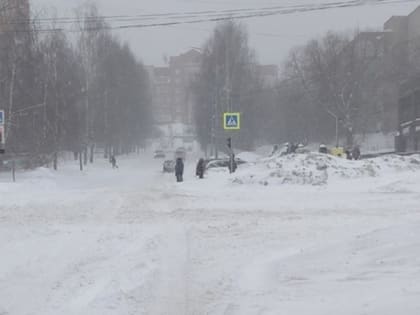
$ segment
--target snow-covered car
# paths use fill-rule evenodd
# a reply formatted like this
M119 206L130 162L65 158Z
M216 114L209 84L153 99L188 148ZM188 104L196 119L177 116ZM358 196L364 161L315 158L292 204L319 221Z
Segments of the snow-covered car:
M228 158L224 158L220 159L216 159L208 160L206 162L206 169L223 168L227 168L229 167L230 159ZM236 164L239 165L247 163L243 160L238 158L235 158Z
M166 160L165 162L164 160L163 167L163 172L166 173L173 173L175 170L175 161L173 160Z
M166 156L165 152L162 150L156 150L154 153L154 158L157 159L165 158Z

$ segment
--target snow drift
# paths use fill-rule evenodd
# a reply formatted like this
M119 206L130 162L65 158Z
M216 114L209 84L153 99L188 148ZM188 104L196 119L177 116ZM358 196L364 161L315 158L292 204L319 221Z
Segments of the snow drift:
M405 157L396 155L392 155L357 161L353 161L328 155L316 153L309 153L305 154L294 154L283 156L276 156L259 160L255 164L242 168L237 175L232 181L238 184L255 184L270 185L289 184L312 185L325 185L331 180L338 179L372 177L380 176L388 172L420 170L420 155L417 155Z

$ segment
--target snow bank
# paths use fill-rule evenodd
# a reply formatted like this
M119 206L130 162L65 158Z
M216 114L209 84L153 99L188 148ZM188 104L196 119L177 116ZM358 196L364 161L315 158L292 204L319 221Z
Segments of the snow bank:
M238 184L252 184L273 185L288 184L311 185L325 185L331 180L370 177L380 176L390 172L401 171L409 171L420 170L420 155L405 157L393 155L358 161L352 161L328 155L316 153L310 153L306 154L293 154L285 156L275 156L271 158L261 159L254 165L247 167L243 167L232 181Z
M258 154L253 152L245 151L236 155L236 157L244 161L251 163L257 162L261 157L262 156Z

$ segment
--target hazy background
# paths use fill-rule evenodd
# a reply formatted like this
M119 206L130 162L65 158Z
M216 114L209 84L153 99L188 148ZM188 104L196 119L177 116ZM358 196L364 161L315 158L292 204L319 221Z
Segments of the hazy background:
M284 58L292 47L303 43L332 29L337 30L350 31L356 28L366 29L364 28L381 29L385 21L392 15L406 15L419 5L420 1L380 5L366 5L359 7L283 15L247 19L242 21L247 25L250 36L251 45L256 49L260 62L270 64L281 64ZM215 23L203 23L199 24L139 29L115 30L120 37L128 41L133 49L146 64L163 64L163 55L169 56L178 54L192 47L200 46L209 35ZM259 8L268 6L322 3L329 2L325 0L226 0L202 0L163 0L145 1L123 0L96 0L97 4L102 15L121 15L154 14L173 12L253 8ZM80 0L31 0L32 8L35 13L56 8L58 16L72 16L74 8L86 1Z

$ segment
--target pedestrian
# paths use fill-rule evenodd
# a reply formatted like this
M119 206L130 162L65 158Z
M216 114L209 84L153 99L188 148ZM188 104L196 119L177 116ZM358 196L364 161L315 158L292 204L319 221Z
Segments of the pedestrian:
M274 144L272 151L270 155L270 157L274 156L278 151L279 150L279 146L276 144L275 146Z
M298 145L294 143L292 143L290 147L290 153L292 154L296 153L296 151L298 147Z
M205 162L203 158L200 158L200 159L197 164L196 169L196 176L197 176L201 179L205 178L204 177L205 166Z
M361 156L360 147L356 145L353 149L352 154L352 155L355 160L359 160Z
M175 169L175 173L177 181L178 182L183 182L183 180L184 164L182 158L177 158L176 161Z
M345 152L347 161L348 160L352 160L352 155L350 151L350 149L346 149Z
M110 162L112 165L112 167L113 169L118 168L118 167L115 156L113 154L110 158Z
M235 173L235 172L237 168L237 164L236 159L234 154L232 154L229 160L228 168L230 172L231 173Z
M290 154L290 143L288 142L287 141L284 145L284 154L282 155L286 154Z

